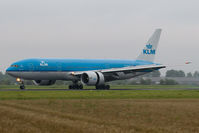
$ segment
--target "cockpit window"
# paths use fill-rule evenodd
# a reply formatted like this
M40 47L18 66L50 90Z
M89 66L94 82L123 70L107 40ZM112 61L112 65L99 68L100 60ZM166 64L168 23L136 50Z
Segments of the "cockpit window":
M16 65L11 65L11 67L15 67L18 68L20 66Z

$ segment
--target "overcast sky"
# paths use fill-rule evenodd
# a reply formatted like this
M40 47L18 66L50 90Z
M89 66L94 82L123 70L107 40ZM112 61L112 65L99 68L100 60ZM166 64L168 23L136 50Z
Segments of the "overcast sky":
M163 29L158 50L157 53L156 62L164 64L173 65L183 64L186 61L192 61L193 65L185 66L170 67L166 69L180 69L192 72L199 69L199 1L197 0L69 0L0 0L0 44L1 48L0 55L0 71L4 70L12 63L19 60L27 58L43 57L58 58L101 58L106 59L110 58L117 59L134 59L138 56L148 39L157 27Z

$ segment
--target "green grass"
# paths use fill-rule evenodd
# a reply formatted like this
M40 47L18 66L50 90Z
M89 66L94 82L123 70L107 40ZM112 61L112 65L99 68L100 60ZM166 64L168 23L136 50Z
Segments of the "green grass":
M133 85L129 86L113 86L110 88L115 89L130 89L134 88L139 90L117 90L119 91L112 90L106 91L108 90L101 90L95 91L97 90L80 91L74 90L76 91L23 91L0 91L0 100L19 99L162 99L183 98L199 98L199 90L191 90L191 88L193 89L198 87L196 86L175 85L174 85ZM59 86L53 85L55 86L27 86L27 89L67 89L67 86ZM16 89L19 87L17 86L0 86L0 89ZM178 90L175 88L190 88L190 90ZM157 90L161 88L172 88L169 90ZM87 89L94 89L94 87L84 87ZM141 90L143 89L158 89L156 90Z
M172 86L150 85L137 85L133 86L113 86L112 89L130 89L134 88L134 90L93 90L81 91L77 90L65 91L66 90L56 91L52 90L48 91L0 91L0 132L26 133L45 132L53 133L56 132L84 133L93 132L99 133L104 132L113 132L118 133L123 132L160 133L177 132L175 133L190 132L198 132L199 119L198 115L199 105L199 90L193 90L198 86L184 86L178 85ZM68 87L66 86L57 86L27 86L27 89L63 89ZM0 86L0 89L17 89L19 86ZM177 89L174 88L193 88L189 90ZM157 90L161 88L172 88L170 89ZM85 87L88 89L95 88L93 87ZM155 89L153 90L142 90L144 89Z
M173 89L180 88L199 88L199 86L187 85L114 85L112 86L111 84L111 89L159 89L166 88L164 89L169 88ZM68 86L66 85L60 85L44 86L40 86L28 85L27 84L26 89L68 89ZM18 89L19 87L20 86L14 85L0 85L0 89ZM95 87L93 86L84 86L84 89L95 89Z
M4 91L0 92L0 100L19 99L24 99L22 100L29 99L165 99L184 98L199 98L199 90L127 90L123 91L117 90L119 91L108 91L104 90L96 91L91 90L89 91Z

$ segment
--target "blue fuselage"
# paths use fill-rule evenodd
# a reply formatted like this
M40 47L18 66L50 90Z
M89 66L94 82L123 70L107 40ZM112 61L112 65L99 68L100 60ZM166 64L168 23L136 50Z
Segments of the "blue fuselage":
M77 77L69 75L73 72L89 71L100 70L116 68L120 68L132 66L149 65L155 64L154 63L146 61L136 60L117 60L91 59L44 59L41 58L37 59L28 59L19 61L12 64L5 72L14 77L19 78L30 80L78 80ZM137 73L132 73L128 75L123 76L119 79L126 79L143 74L147 72L150 72L150 70L145 71L147 70Z
M106 69L115 68L120 68L130 66L149 65L153 64L155 63L145 61L135 60L105 60L99 59L95 60L91 59L25 59L27 60L23 60L13 63L6 71L8 72L12 71L23 72L44 72L55 71L70 72L75 71L73 72L80 71L100 70Z

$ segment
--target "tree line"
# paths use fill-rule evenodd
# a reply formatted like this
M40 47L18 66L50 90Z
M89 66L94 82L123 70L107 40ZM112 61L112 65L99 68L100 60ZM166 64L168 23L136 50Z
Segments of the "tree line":
M191 77L195 78L199 78L199 71L196 71L193 73L190 72L186 73L182 70L175 70L171 69L173 70L167 70L166 73L165 77L186 77L193 78ZM160 77L161 75L160 71L156 70L158 71L154 71L150 73L143 75L143 77Z
M199 78L199 72L197 71L193 72L195 73L188 72L186 75L184 71L180 70L168 70L166 73L166 77L184 77L195 78Z

